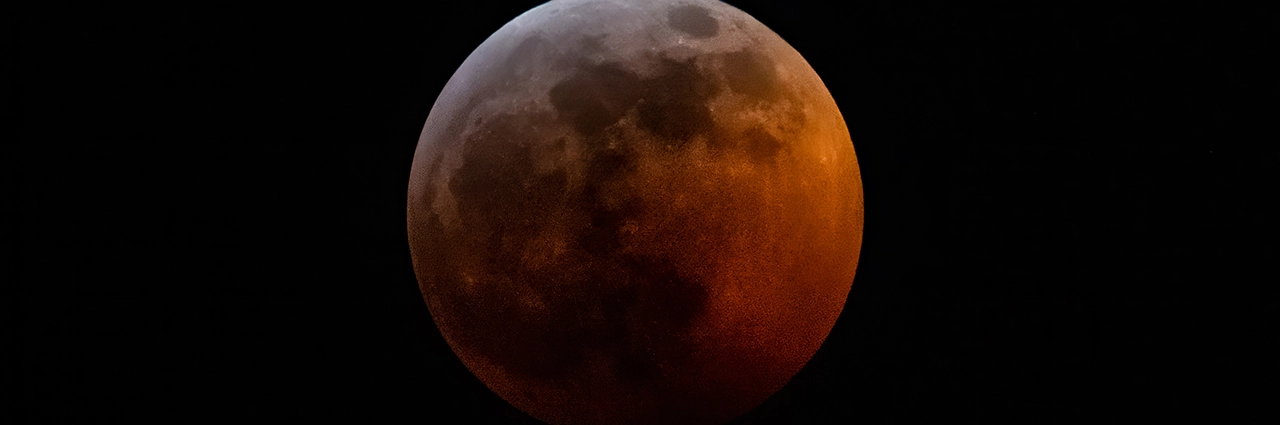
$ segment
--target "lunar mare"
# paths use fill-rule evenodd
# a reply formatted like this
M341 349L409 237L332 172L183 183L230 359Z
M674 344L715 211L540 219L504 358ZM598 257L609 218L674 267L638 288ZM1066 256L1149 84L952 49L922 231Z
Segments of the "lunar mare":
M719 423L746 412L783 386L819 348L843 308L856 268L862 233L862 190L855 153L842 117L821 80L798 53L764 25L728 4L700 0L556 0L532 9L499 29L467 58L434 103L416 148L409 185L408 230L414 268L426 303L443 336L466 366L498 395L538 419L557 424Z

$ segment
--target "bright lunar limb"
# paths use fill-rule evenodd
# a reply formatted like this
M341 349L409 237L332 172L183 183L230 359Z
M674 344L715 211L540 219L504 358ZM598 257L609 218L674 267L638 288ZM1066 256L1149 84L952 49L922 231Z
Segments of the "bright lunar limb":
M764 25L732 6L708 0L555 0L526 12L498 30L467 58L437 98L418 142L409 183L408 232L414 267L426 303L441 333L466 366L495 393L536 418L556 424L720 423L746 412L783 386L819 348L842 310L855 273L862 235L862 189L855 153L845 123L826 87L800 54Z

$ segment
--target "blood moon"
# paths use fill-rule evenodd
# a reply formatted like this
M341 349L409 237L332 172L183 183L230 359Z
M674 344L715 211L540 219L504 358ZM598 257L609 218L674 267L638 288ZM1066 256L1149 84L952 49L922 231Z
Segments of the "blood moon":
M414 267L426 304L444 337L468 368L496 394L538 419L562 424L713 423L726 421L753 408L786 383L818 349L841 312L855 272L862 234L862 188L854 150L841 114L821 80L797 52L764 25L729 5L705 0L556 0L533 9L500 28L468 57L438 96L418 142L409 184L408 231Z

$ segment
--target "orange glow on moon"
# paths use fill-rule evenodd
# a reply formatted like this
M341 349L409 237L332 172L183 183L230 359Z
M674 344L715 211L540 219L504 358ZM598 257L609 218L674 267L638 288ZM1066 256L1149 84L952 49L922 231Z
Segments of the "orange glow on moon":
M540 420L561 424L719 423L750 410L784 385L820 347L844 306L856 269L862 234L862 189L856 157L844 120L822 81L798 53L764 25L731 6L712 1L555 0L510 21L475 50L447 84L431 111L418 144L409 185L408 229L415 270L430 313L452 348L476 376L504 399Z

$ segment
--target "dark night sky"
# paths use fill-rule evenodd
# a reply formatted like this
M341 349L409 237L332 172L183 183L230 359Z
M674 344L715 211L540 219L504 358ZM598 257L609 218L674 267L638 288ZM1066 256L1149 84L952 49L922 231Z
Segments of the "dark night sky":
M1075 2L965 6L944 2L754 2L731 2L772 28L803 54L827 84L851 129L866 191L866 230L860 266L845 312L821 351L787 387L737 423L1068 423L1186 417L1241 418L1272 398L1255 389L1275 386L1262 370L1278 361L1262 348L1278 334L1274 188L1280 155L1256 124L1275 121L1276 78L1264 66L1275 54L1276 5L1228 8L1215 2L1088 6ZM354 3L291 7L77 6L31 2L8 16L6 111L17 118L17 142L4 147L5 223L2 234L7 318L17 320L19 359L8 368L8 423L171 422L268 419L356 422L535 423L493 395L461 365L434 328L412 274L404 221L408 173L419 131L439 90L475 46L537 1L467 1L353 9Z

